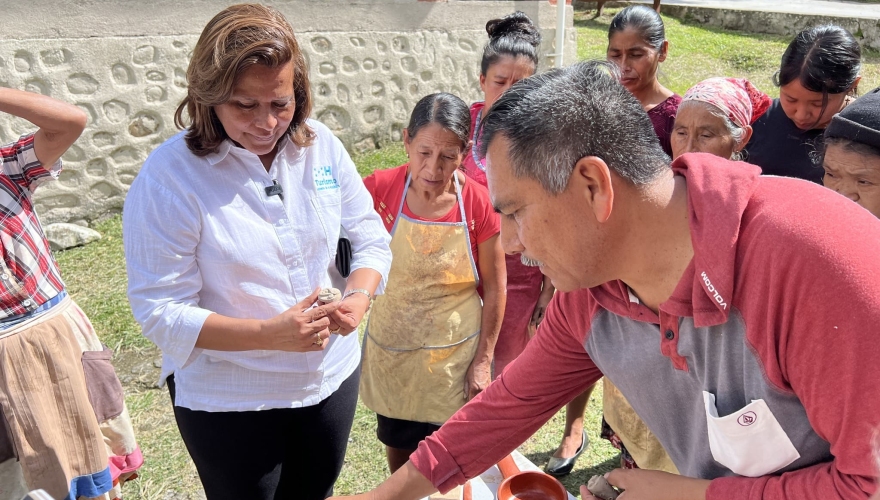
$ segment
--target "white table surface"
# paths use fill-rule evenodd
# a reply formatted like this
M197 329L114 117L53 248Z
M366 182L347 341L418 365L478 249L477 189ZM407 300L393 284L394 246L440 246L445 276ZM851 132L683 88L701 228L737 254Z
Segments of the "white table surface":
M471 480L473 500L495 500L497 490L503 478L497 466L493 466L478 477ZM528 471L528 470L541 471L538 467L517 451L513 451L514 460L521 471ZM568 500L577 500L577 498L568 492Z

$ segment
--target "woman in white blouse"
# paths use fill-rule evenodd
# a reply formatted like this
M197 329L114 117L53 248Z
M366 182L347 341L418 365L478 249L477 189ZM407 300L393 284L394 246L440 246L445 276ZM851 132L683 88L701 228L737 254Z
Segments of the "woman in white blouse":
M223 10L208 23L196 45L187 74L189 89L176 114L177 125L183 129L183 111L189 117L190 127L165 142L148 157L127 197L123 221L131 307L146 336L164 352L162 381L167 379L180 432L200 474L208 499L327 498L341 467L356 406L360 353L355 331L376 292L382 289L390 264L389 237L372 205L372 201L343 146L324 125L308 119L311 105L307 66L289 24L277 10L259 5L236 5ZM333 268L341 225L352 245L351 272L341 301L315 307L318 289L342 280Z

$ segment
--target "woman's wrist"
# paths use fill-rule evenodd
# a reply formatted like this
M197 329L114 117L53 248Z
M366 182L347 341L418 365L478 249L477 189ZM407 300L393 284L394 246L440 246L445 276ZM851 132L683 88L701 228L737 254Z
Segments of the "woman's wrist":
M366 293L366 290L359 289L356 291L348 291L344 294L341 301L360 310L365 314L369 310L372 303L372 298Z
M253 337L255 338L254 342L255 346L252 346L252 349L259 350L272 350L276 348L275 343L280 337L279 335L281 323L277 317L261 320L256 320L258 323L258 333Z
M481 342L478 346L475 354L472 360L472 364L475 365L489 363L490 365L494 358L494 346L490 347Z
M245 319L227 317L213 312L208 316L203 324L196 342L196 347L213 350L226 351L245 351L271 349L272 342L278 337L272 333L278 331L278 325L273 323L269 320Z
M364 288L350 288L343 293L342 300L344 300L349 297L356 294L360 294L367 298L368 300L372 300L372 293L368 290Z

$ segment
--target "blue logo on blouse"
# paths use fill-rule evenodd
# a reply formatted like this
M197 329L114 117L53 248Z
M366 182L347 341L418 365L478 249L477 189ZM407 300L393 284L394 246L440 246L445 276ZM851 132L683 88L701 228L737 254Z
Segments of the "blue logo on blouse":
M333 174L332 166L313 167L313 175L316 189L318 192L333 189L339 189L339 185Z

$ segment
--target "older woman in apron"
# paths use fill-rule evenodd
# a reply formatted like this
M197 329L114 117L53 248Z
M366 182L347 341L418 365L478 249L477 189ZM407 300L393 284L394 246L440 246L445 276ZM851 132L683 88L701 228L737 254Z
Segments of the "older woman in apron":
M505 260L498 237L500 222L491 205L487 189L463 175L459 170L469 144L470 113L466 104L455 95L440 93L424 97L415 107L403 138L410 162L397 168L377 172L364 180L375 207L392 236L391 247L393 260L385 295L375 299L364 339L361 396L365 404L378 414L378 437L386 446L389 465L392 472L404 464L415 447L467 401L486 387L491 380L491 361L505 306Z

